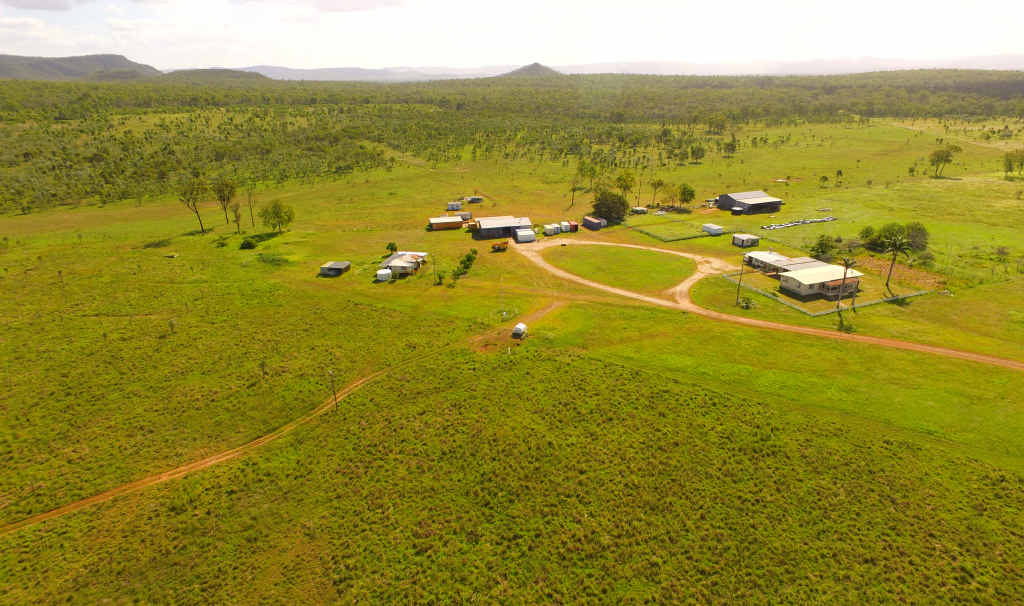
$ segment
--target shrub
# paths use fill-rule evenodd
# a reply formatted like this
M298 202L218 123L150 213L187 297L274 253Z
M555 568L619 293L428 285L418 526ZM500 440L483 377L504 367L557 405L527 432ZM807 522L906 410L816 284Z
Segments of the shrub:
M256 243L250 238L245 238L241 243L239 248L242 250L250 250L256 248Z
M621 223L625 218L629 208L627 200L620 194L608 190L604 190L597 193L593 206L593 213L596 217L605 219L610 223Z

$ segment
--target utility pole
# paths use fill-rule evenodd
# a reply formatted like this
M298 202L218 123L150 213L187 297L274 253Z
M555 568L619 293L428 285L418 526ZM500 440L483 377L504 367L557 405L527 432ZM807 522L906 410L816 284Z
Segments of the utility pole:
M744 275L745 264L742 257L741 260L741 270L738 282L737 283L736 301L735 303L738 307L740 303L740 295L743 275Z
M335 390L334 377L334 370L327 370L330 377L331 387L331 391L334 401L334 409L336 413L338 406L337 391Z

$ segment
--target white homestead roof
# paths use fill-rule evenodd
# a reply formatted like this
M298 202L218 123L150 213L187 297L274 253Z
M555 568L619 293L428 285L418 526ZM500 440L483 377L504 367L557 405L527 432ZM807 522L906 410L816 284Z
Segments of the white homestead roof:
M808 268L784 273L779 277L792 279L804 285L811 285L838 280L842 280L845 271L847 279L856 278L863 276L862 272L852 269L846 270L843 266L833 265L825 265L827 266Z
M767 264L777 264L783 262L789 261L789 258L783 255L774 252L766 251L755 251L746 254L745 257L757 260Z
M480 229L496 229L526 227L532 227L532 223L529 218L524 217L500 216L498 217L486 217L478 219L477 222Z

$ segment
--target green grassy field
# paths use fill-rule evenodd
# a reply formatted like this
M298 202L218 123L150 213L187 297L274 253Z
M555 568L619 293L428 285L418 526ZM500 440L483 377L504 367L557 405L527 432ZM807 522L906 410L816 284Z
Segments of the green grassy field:
M477 191L487 196L474 215L528 215L536 224L578 217L590 211L584 195L570 208L566 184L573 168L553 162L464 161L448 166L409 165L360 173L332 182L263 189L258 202L278 199L296 208L296 222L280 236L243 223L243 230L266 237L250 252L210 202L201 208L214 233L194 236L195 219L172 198L1 217L0 338L0 522L7 523L246 442L301 416L328 398L331 369L339 386L379 369L386 373L345 400L340 409L239 460L0 537L0 603L194 602L567 602L707 601L753 603L1019 602L1024 454L1024 378L1016 371L945 358L742 327L642 304L557 279L514 252L496 253L463 231L427 232L426 218L444 213L445 201ZM1024 222L992 172L997 149L967 147L958 180L905 179L906 165L930 151L935 139L891 124L743 130L795 134L788 145L666 170L663 179L692 181L700 198L725 191L771 186L771 178L793 176L784 219L843 195L838 233L855 233L861 224L922 219L932 230L939 273L954 283L951 294L916 299L909 306L877 305L848 316L859 331L1024 360L1020 276L982 254ZM694 271L688 259L597 245L547 250L550 261L583 276L639 292L660 293ZM732 284L713 276L694 286L694 301L729 313L828 328L836 319L807 317L756 295L754 310L738 310ZM661 243L630 228L563 236L652 245L739 261L741 253L721 237ZM372 280L387 243L430 253L430 262L415 276L380 285ZM506 328L554 301L568 305L530 322L530 339L512 348ZM772 233L774 250L797 255L817 228ZM351 260L354 269L338 279L316 278L317 267L327 260ZM466 342L499 326L504 346L482 354ZM821 191L815 176L843 165L847 186ZM449 274L472 247L481 252L469 273L454 283ZM977 250L942 267L942 250L955 245ZM694 213L687 221L729 224L730 215ZM936 195L924 212L921 193Z
M580 247L576 246L547 248L543 253L545 259L560 268L585 278L632 291L649 294L658 294L677 285L696 270L695 262L687 258L653 251L605 246Z

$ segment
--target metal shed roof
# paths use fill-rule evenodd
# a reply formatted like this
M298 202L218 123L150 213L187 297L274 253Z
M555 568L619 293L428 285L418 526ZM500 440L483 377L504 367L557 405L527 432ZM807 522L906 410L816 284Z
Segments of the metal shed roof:
M438 217L430 218L429 221L432 224L461 223L464 221L462 217L456 216L444 216L442 217Z
M760 236L749 234L733 234L733 239L748 240L759 240Z
M755 259L765 263L775 264L787 261L790 259L789 258L777 253L768 251L754 251L746 254L745 257Z
M532 223L528 217L498 216L500 217L484 217L477 220L478 225L480 229L496 229L526 227L531 227Z
M350 262L346 261L339 262L337 261L333 261L326 263L321 266L322 269L346 269L350 266Z

